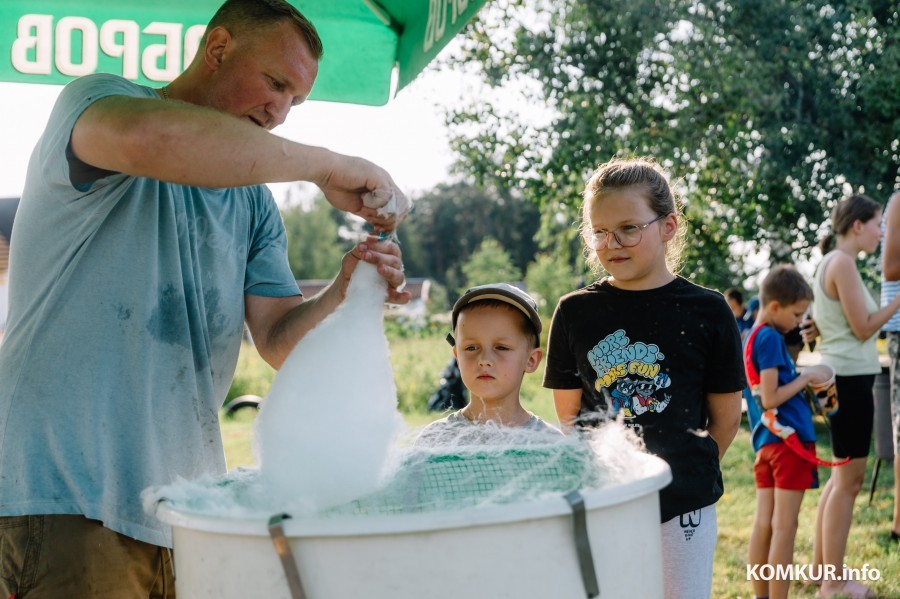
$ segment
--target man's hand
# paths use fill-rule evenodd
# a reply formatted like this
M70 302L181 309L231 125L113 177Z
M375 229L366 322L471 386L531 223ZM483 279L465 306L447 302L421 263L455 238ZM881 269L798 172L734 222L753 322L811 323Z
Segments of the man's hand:
M322 181L316 181L327 199L334 207L361 217L374 226L376 232L389 231L393 230L406 218L409 208L409 201L396 185L389 174L383 169L365 159L333 153L331 167Z
M341 297L345 296L350 279L357 265L361 260L377 266L378 273L388 282L386 303L403 304L408 303L411 298L410 292L402 290L406 283L402 261L402 256L399 246L389 241L379 241L377 237L369 236L365 241L356 245L353 250L344 255L339 278L343 281L341 292Z
M352 274L359 262L363 260L376 266L378 273L388 282L386 303L405 304L411 299L411 293L402 290L405 283L401 253L397 244L371 236L343 256L340 271L332 283L316 296L306 299L299 295L279 298L245 295L245 316L260 355L275 368L280 368L289 353L299 340L336 309L345 298Z

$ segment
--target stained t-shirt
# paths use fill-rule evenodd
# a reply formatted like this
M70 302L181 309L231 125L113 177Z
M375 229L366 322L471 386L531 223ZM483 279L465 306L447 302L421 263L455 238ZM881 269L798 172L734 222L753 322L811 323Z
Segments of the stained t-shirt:
M739 333L734 317L723 296L678 277L670 283L652 290L628 291L615 288L605 279L561 298L551 324L543 386L553 389L580 389L583 395L576 425L589 426L620 412L625 424L642 436L648 450L666 460L672 470L673 482L660 492L662 521L711 504L724 493L716 442L705 433L708 420L706 393L738 393L745 385Z
M8 325L0 350L0 515L82 514L120 533L159 545L170 543L169 529L141 508L141 490L226 469L217 415L235 370L244 325L244 295L289 296L300 293L287 263L284 227L270 192L263 186L222 189L195 188L95 169L77 160L70 149L71 132L79 115L94 101L113 94L160 100L153 90L104 73L78 79L63 89L31 158L10 251L10 307Z

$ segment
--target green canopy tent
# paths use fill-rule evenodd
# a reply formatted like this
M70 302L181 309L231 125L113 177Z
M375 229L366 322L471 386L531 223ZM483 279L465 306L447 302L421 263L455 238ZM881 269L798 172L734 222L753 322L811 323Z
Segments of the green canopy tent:
M60 84L93 72L115 73L146 85L158 85L172 80L192 57L210 17L222 0L1 0L0 11L0 48L5 55L0 61L0 81ZM412 81L487 0L289 0L316 25L326 49L310 99L373 105L385 105L395 92Z

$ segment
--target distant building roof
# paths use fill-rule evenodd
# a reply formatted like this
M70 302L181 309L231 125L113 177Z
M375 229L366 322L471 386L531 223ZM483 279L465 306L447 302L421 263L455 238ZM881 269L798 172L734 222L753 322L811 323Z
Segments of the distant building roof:
M405 289L404 290L410 292L412 296L411 301L420 300L427 301L431 283L430 279L426 278L408 278ZM304 279L296 281L304 296L308 298L314 296L325 288L331 281L330 279Z

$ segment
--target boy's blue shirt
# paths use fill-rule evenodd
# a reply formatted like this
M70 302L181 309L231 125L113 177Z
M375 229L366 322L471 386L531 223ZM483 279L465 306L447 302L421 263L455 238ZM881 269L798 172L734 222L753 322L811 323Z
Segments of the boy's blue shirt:
M779 387L788 384L798 377L796 367L788 352L783 336L771 326L762 326L754 339L751 356L752 362L758 373L770 368L777 368ZM815 442L815 433L809 401L802 390L778 407L778 421L794 428L802 442ZM750 406L753 400L748 399L748 415L752 432L752 441L755 452L765 445L783 442L760 423L760 410Z

